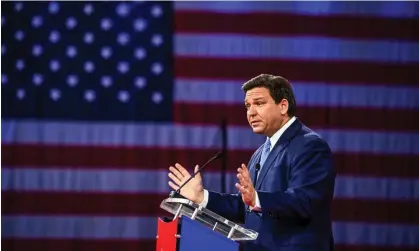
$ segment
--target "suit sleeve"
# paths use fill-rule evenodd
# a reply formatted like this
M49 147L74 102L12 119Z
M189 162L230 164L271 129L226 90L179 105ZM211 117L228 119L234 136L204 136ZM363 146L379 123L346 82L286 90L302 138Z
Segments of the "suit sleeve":
M208 191L208 199L207 203L206 208L222 216L227 219L235 222L236 223L244 223L245 215L245 206L242 200L240 192L236 194L220 193L212 191ZM248 166L253 166L255 159L263 146L263 144L252 156L249 161Z
M240 194L232 194L220 193L209 191L209 196L208 203L206 208L222 216L227 219L235 222L236 223L244 223L245 208Z
M289 183L286 192L270 192L258 191L259 198L262 212L276 213L279 217L300 217L304 219L310 219L319 204L332 196L334 187L334 181L335 175L332 166L331 152L326 142L319 138L306 139L302 151L295 155L291 165Z

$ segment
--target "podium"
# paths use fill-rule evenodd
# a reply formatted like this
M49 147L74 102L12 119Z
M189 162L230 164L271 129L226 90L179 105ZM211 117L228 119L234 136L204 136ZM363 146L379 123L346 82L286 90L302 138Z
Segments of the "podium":
M239 251L239 242L253 240L257 239L258 233L252 230L243 228L243 227L205 208L203 208L189 200L184 198L167 198L161 202L160 207L166 211L174 215L172 219L164 218L158 218L157 233L156 251L191 251L195 250L204 251Z

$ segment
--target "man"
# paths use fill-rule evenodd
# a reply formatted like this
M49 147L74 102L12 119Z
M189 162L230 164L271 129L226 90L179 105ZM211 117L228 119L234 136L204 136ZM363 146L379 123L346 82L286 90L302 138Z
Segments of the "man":
M331 221L331 208L336 174L332 165L332 158L329 146L320 136L307 127L295 117L296 109L296 103L290 83L283 77L262 74L246 82L242 88L245 93L245 104L248 122L254 133L262 134L267 137L266 142L255 151L247 166L243 164L238 169L236 186L239 194L225 194L204 190L201 177L197 175L180 190L183 196L233 221L245 223L244 227L257 231L259 235L256 241L243 243L243 249L247 251L265 250L274 251L326 251L333 250L333 239ZM190 175L186 169L179 164L169 168L170 186L176 190ZM259 165L261 170L256 170ZM257 179L254 185L253 179Z

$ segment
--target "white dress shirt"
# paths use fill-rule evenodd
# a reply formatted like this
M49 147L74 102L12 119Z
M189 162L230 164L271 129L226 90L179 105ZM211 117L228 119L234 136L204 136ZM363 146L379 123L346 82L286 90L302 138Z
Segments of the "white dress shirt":
M296 117L294 115L290 120L273 135L269 139L271 144L270 151L272 150L275 145L279 140L281 136L285 131L287 129L291 126L291 125L296 119ZM203 207L206 207L208 202L209 196L208 190L204 189L204 198L202 202L199 205ZM250 207L250 209L255 210L260 210L261 208L260 202L259 199L257 191L256 193L256 197L255 208ZM261 171L259 171L258 176L260 172Z

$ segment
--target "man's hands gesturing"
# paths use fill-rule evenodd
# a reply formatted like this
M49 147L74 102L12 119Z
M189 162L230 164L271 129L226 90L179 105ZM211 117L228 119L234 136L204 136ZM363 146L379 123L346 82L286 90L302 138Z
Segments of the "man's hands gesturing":
M238 173L237 176L239 183L236 183L236 188L240 191L242 198L243 202L247 205L251 207L255 207L256 201L256 192L251 179L249 171L245 164L243 164L237 169ZM186 198L198 204L202 202L204 198L204 190L200 173L198 173L181 189L180 194ZM168 175L171 181L169 181L169 185L172 189L177 190L191 175L184 167L177 163L175 167L171 166L169 168L170 172ZM195 168L195 172L199 169L198 164Z
M203 201L204 197L204 190L200 173L198 173L180 190L180 194L186 198L194 202L195 203L199 204ZM187 170L182 166L176 162L175 167L171 166L169 168L170 172L168 175L172 181L169 181L169 185L172 189L176 190L191 176ZM195 168L195 172L199 169L198 164Z
M247 205L253 207L255 207L256 201L256 192L251 179L249 171L245 164L242 164L237 170L238 172L237 177L240 183L236 183L236 187L240 192L241 193L243 202Z

